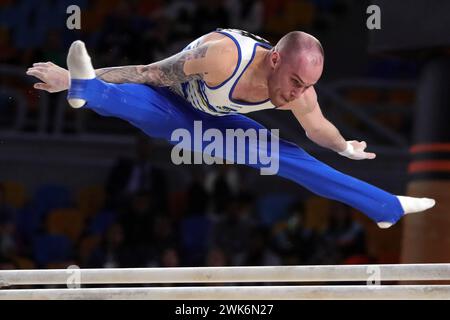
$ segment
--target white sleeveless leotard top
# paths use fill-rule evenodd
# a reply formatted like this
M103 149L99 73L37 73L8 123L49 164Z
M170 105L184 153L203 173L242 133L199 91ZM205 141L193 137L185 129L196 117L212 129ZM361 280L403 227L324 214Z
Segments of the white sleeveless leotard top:
M232 75L226 80L218 86L210 87L202 80L193 80L181 84L175 91L182 95L194 108L213 115L222 116L237 113L247 113L260 110L276 108L269 99L260 102L252 103L237 101L232 98L235 86L245 71L253 60L258 46L270 49L272 47L269 42L259 37L245 31L234 29L217 29L216 32L226 35L233 40L237 47L238 51L238 60L237 65ZM194 48L199 45L202 38L198 38L187 46L184 50L188 50Z

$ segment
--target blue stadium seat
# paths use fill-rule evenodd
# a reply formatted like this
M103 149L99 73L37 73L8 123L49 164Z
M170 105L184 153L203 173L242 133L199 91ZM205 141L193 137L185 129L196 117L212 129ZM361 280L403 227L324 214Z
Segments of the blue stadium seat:
M64 262L70 260L73 256L73 248L72 243L68 237L61 235L40 235L35 238L33 242L33 255L36 262L39 266L44 266L50 263L57 263Z
M180 236L182 251L181 253L186 264L191 265L195 265L202 264L207 251L209 233L211 226L211 221L207 217L202 215L203 216L193 216L182 219L180 226Z
M32 206L30 205L25 207L18 210L15 219L15 225L17 230L17 234L20 235L21 241L27 243L31 242L33 238L38 231L42 223L41 216L37 212L37 210Z
M35 192L33 200L33 204L38 212L40 216L45 216L49 212L54 209L61 208L67 208L71 206L71 195L69 190L67 187L60 185L53 185L49 184L40 186Z
M281 194L271 194L261 197L257 202L257 212L262 225L269 226L288 216L289 212L288 213L289 207L293 203L295 199L291 195Z
M95 215L90 222L87 228L86 229L86 234L91 235L100 235L106 233L107 229L115 222L117 217L115 212L113 211L108 210L104 210Z

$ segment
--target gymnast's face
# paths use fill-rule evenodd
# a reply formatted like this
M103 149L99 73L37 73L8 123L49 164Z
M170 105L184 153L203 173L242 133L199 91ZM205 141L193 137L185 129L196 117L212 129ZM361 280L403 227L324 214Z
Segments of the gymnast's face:
M269 98L276 107L280 107L288 104L294 100L298 99L303 93L307 89L316 83L319 79L322 73L323 67L323 60L318 59L307 54L284 54L276 51L271 53L270 61L271 65L271 72L268 79Z

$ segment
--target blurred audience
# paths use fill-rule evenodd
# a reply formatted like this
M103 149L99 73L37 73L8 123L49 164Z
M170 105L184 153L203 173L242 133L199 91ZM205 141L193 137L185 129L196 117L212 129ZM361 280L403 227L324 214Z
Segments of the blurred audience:
M42 238L55 241L47 243L55 247L48 254L64 257L70 253L60 251L67 247L54 243L63 240L70 247L79 248L74 262L70 259L70 263L76 263L83 267L125 267L250 265L289 265L367 263L371 261L367 254L364 229L353 219L351 210L343 205L334 202L326 229L321 234L306 227L306 215L303 201L294 203L290 208L287 218L273 225L263 225L257 212L255 198L252 194L244 193L230 197L225 204L223 214L217 217L206 213L208 195L204 190L198 175L187 190L191 200L188 209L179 217L170 217L167 212L156 209L153 192L149 191L138 191L129 197L128 205L119 208L99 209L98 213L86 217L81 237L70 239L61 234L49 235L50 230L41 228L29 230L31 240L19 251L16 239L16 221L14 211L4 200L4 191L0 186L0 259L5 267L9 262L13 265L20 259L33 263L33 256L36 252L35 239ZM20 218L38 219L31 203L28 207L28 217ZM71 224L66 223L63 233L74 234L70 229ZM55 266L55 262L48 261L48 267ZM58 260L59 267L66 260ZM72 214L78 212L73 208ZM31 256L25 252L33 252ZM45 213L40 219L45 219Z
M210 241L210 246L222 248L225 254L229 257L230 261L233 265L239 265L242 257L249 248L251 240L251 233L256 224L251 213L251 205L245 197L242 196L238 198L230 198L226 204L224 213L214 224L211 230Z
M153 237L153 241L152 248L154 257L161 257L163 252L168 248L177 248L179 244L179 234L178 229L176 223L170 220L166 215L156 217L154 227L152 231Z
M217 248L211 248L208 252L206 259L205 266L212 267L228 266L230 265L229 256L227 256L224 250L220 248L216 247Z
M270 244L269 230L265 228L261 227L255 227L248 233L249 239L248 248L244 252L240 254L236 262L237 265L250 266L270 266L281 265L282 261L281 259L272 248Z
M129 267L134 266L132 254L128 248L124 245L124 236L122 226L116 223L111 226L103 237L99 247L94 251L88 262L91 267L104 268L110 268Z
M306 228L305 208L303 202L297 202L291 206L288 218L287 220L275 225L273 229L273 241L275 249L283 258L286 263L296 265L313 264L318 238L317 234L312 230Z
M108 204L114 206L119 207L128 206L130 201L134 194L139 193L146 193L152 197L155 210L163 211L167 210L167 187L166 176L163 169L156 167L152 162L152 158L153 146L150 139L147 136L139 135L136 138L136 155L132 158L122 158L117 160L109 175L106 187L108 198Z
M128 208L119 214L118 222L122 227L123 231L124 245L129 248L136 265L144 265L152 258L152 254L151 250L153 242L153 235L150 231L154 229L157 213L155 210L153 197L151 193L141 191L133 195Z
M198 0L196 8L195 8L192 21L193 25L193 36L198 37L207 33L219 27L226 28L230 27L230 13L227 9L225 4L226 0Z
M368 261L367 253L366 236L363 227L353 219L353 213L351 208L341 203L334 202L332 204L327 228L322 235L324 251L334 257L336 263L347 263L345 262L357 256L360 257L366 257Z
M17 249L17 244L15 222L15 212L13 208L6 203L6 197L5 190L2 184L0 184L0 261L11 261L15 258Z
M234 197L236 197L241 190L240 185L241 183L237 168L233 166L224 164L215 166L209 171L204 180L205 189L211 197L212 211L215 215L222 215L222 214L226 208L228 202Z
M160 267L179 267L180 265L180 261L178 251L174 248L167 248L162 252L160 260Z

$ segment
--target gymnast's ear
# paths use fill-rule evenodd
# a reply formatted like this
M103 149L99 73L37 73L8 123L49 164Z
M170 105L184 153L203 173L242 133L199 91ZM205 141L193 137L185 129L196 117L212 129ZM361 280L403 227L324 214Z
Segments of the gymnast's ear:
M272 69L276 68L280 63L281 59L280 54L278 51L272 50L270 53L270 64Z

